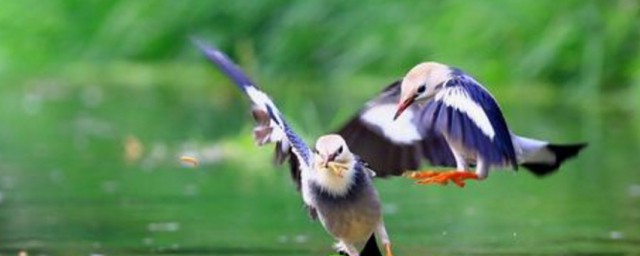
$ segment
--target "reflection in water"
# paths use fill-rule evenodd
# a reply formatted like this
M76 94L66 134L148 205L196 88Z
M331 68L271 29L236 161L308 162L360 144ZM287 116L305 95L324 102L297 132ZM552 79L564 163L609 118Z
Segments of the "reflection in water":
M208 255L321 255L330 253L331 240L317 224L307 220L299 196L288 179L286 168L271 168L270 151L254 145L247 130L250 123L246 106L233 106L223 109L212 108L205 98L183 97L172 91L135 89L103 90L92 88L75 91L65 88L56 94L48 89L53 83L25 93L24 107L13 116L3 116L1 121L16 123L1 137L0 166L0 254L17 255L22 249L30 255L127 254ZM413 186L411 181L398 178L376 181L384 203L385 219L399 255L518 254L640 253L640 172L633 169L640 164L637 128L628 114L616 108L580 110L558 106L517 106L504 106L509 123L517 133L560 142L588 141L590 145L578 158L570 161L558 174L540 180L525 172L496 172L483 183L469 183L466 188ZM199 159L198 168L182 168L177 157L187 153ZM360 102L346 103L345 108L357 109ZM295 110L290 119L297 120Z

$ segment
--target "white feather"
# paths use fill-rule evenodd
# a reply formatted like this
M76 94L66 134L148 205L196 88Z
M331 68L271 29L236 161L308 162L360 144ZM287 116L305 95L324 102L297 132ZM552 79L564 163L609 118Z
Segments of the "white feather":
M246 86L246 92L248 96L249 96L253 103L261 108L266 108L266 106L269 106L274 113L275 117L280 124L282 124L282 120L281 120L279 115L279 111L275 105L269 97L263 92L257 89L256 87L252 86Z
M339 177L325 170L317 170L316 180L318 184L325 191L333 195L338 196L345 195L348 191L352 183L354 182L353 175L354 170L352 169L345 172L343 177Z
M313 178L312 175L314 170L311 169L303 165L300 165L301 175L301 184L303 201L308 205L314 207L316 207L315 197L314 197L309 184Z
M331 171L322 166L321 159L314 154L314 168L309 170L307 174L308 179L315 181L316 184L320 186L324 191L336 196L338 196L346 194L354 181L355 181L355 168L354 170L355 162L353 161L348 164L348 168L342 173L342 177L337 176Z
M556 156L551 151L547 149L548 142L539 140L512 135L514 146L518 155L518 159L519 163L554 163L556 160Z
M360 118L366 123L380 128L384 136L396 143L411 144L422 139L418 131L416 125L411 121L414 117L414 112L410 111L407 111L401 115L394 122L393 118L396 110L396 106L392 104L383 104L381 105L373 106L365 111Z
M292 146L292 150L299 160L300 166L306 166L307 162L303 159L305 159L301 154L295 146L291 145L292 144L285 134L285 129L283 120L282 120L280 112L275 105L271 99L263 92L259 90L253 86L245 86L246 93L250 98L254 105L262 109L268 113L267 106L271 109L272 113L269 113L272 119L271 118L270 126L277 127L272 134L272 139L277 139L281 137L283 142L285 142L285 146Z
M436 94L435 100L443 102L447 106L452 107L466 115L478 126L482 132L492 140L495 136L495 132L490 122L488 117L481 106L471 98L463 88L457 87L448 87L450 88L445 88Z

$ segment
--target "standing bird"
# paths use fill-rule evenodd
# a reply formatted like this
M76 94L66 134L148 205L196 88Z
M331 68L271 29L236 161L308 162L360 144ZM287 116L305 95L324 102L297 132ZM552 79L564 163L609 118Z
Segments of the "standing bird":
M300 172L300 184L303 200L312 214L318 218L326 230L337 240L336 249L351 256L359 255L358 247L378 235L385 247L387 256L392 256L391 245L382 217L380 199L372 183L373 172L356 156L352 153L344 140L340 135L332 134L323 136L318 139L313 150L292 130L276 106L266 94L258 89L250 79L223 53L215 48L196 42L207 58L221 69L251 100L253 107L253 114L259 126L253 133L260 144L275 142L281 147L285 147L293 153L292 162Z
M462 71L437 62L426 62L417 65L408 72L401 82L397 111L392 119L396 120L409 109L418 129L424 133L440 135L444 138L454 158L457 170L449 172L439 172L427 171L411 173L411 177L420 180L419 183L436 183L445 184L450 180L463 187L465 179L486 179L491 166L502 167L510 166L516 170L521 165L538 175L545 175L556 170L564 160L576 155L587 144L555 145L546 142L517 136L510 131L495 99L480 83ZM466 172L471 164L475 164L476 168L475 174Z

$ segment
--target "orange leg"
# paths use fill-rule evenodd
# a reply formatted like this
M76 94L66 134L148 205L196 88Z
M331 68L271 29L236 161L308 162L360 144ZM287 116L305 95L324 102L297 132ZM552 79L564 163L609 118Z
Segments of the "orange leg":
M391 245L392 244L389 243L385 244L385 256L393 256L393 254L391 249Z
M479 180L478 176L474 173L457 171L458 170L452 170L454 171L440 172L435 174L429 173L429 176L423 177L418 175L414 176L409 176L412 178L417 180L417 184L434 184L447 185L449 181L454 182L458 187L463 187L466 185L464 181L470 179Z
M407 172L403 175L410 178L412 178L410 179L420 180L433 177L438 175L441 173L434 171L428 170L424 170L422 171L413 171Z

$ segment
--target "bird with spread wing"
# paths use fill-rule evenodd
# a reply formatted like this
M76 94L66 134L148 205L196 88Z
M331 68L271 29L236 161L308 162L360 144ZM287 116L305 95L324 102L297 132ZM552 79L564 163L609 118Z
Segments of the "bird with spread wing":
M292 152L291 161L299 178L299 184L304 202L313 216L320 220L325 229L337 240L336 249L351 256L359 255L358 247L360 247L378 235L383 243L387 256L392 256L391 245L382 217L380 199L372 183L373 172L355 155L350 150L348 145L340 135L332 134L321 136L316 142L314 149L309 148L301 138L293 131L271 99L254 84L225 54L213 47L200 42L196 42L206 57L230 78L250 99L253 107L252 113L259 126L253 131L259 144L277 143L278 147L287 147L287 153Z
M382 177L406 175L417 180L419 184L446 184L450 181L461 187L465 186L465 179L478 179L487 178L489 166L504 166L523 167L539 177L545 176L557 171L565 161L577 155L587 145L583 143L567 144L559 144L515 135L508 129L496 101L478 82L458 69L450 68L444 65L431 63L425 72L425 64L419 64L403 78L391 83L361 109L336 132L344 138L351 150L367 163L370 168L376 171L377 177ZM283 163L290 154L290 145L278 142L275 148L275 158L277 163ZM270 141L269 133L272 129L268 123L256 126L256 138L259 144ZM413 172L426 163L434 167L456 167L456 172L437 172L433 171ZM299 175L295 158L290 158L290 169L293 180L299 185ZM466 173L470 165L475 165L478 173ZM425 97L427 91L434 94L434 90L439 92L438 96ZM270 135L277 138L277 134ZM440 71L432 73L436 69Z
M488 175L491 167L511 167L517 171L519 165L540 176L549 174L557 170L564 161L577 155L587 144L583 143L561 145L515 135L509 129L496 100L479 82L459 69L435 62L427 62L419 64L410 70L401 81L399 91L398 106L393 118L402 123L401 117L410 118L412 132L425 138L434 135L443 139L451 153L457 170L446 172L425 171L411 173L411 177L419 180L419 183L434 183L445 184L450 180L463 187L465 179L485 179ZM475 166L475 173L466 172L471 164Z

